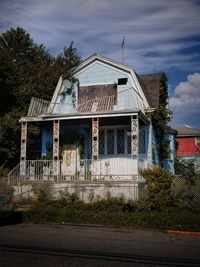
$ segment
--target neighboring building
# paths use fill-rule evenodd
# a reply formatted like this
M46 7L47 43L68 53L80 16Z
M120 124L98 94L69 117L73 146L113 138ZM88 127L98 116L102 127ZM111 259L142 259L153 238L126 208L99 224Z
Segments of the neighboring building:
M195 129L188 126L184 126L184 127L177 128L177 131L178 133L176 137L177 147L177 157L178 159L187 160L194 160L197 166L200 165L200 129Z
M139 174L139 169L149 167L153 164L160 164L156 138L154 133L155 129L148 116L159 106L159 98L161 74L142 75L138 76L131 67L99 55L94 54L73 70L74 82L65 79L64 75L60 77L51 102L33 98L26 117L21 118L22 129L21 136L21 158L20 163L8 176L11 183L17 183L18 179L29 185L39 181L55 187L65 187L70 192L75 192L79 194L80 198L87 201L99 196L103 198L108 191L114 196L122 194L127 198L138 199L139 187L145 182ZM29 131L28 125L37 125L41 131L40 153L33 158L33 147L30 148L27 135ZM165 158L166 166L173 173L173 164L166 163L175 160L171 156ZM174 135L169 132L166 138L169 144L172 140Z

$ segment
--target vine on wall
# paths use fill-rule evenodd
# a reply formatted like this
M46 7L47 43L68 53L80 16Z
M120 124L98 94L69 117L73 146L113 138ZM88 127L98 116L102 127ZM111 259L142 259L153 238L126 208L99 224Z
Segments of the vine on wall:
M161 164L162 166L162 161L164 158L165 145L162 141L164 140L164 136L167 131L169 128L168 124L170 121L172 117L172 111L170 111L168 104L169 95L168 94L168 79L165 73L163 73L160 80L159 102L159 108L155 110L153 114L150 115L153 125L155 129L156 138L157 142L157 146L159 151L159 156Z

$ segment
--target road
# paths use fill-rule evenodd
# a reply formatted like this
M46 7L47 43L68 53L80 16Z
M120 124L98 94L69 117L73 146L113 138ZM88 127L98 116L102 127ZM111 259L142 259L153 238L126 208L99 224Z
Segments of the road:
M45 225L19 224L0 227L0 267L29 266L69 266L76 267L85 266L92 267L103 266L108 267L113 266L117 267L142 266L200 266L200 236L189 236L171 235L160 231L146 230L138 230L127 228L119 228L99 226L75 225Z

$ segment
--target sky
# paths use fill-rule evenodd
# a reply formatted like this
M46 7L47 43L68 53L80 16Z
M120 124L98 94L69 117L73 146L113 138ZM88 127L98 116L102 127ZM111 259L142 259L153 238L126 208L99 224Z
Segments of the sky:
M121 45L124 35L125 39L124 49L125 51L125 63L131 66L138 74L162 72L166 73L168 77L169 93L169 106L173 113L173 118L170 126L185 125L200 129L200 0L100 0L0 0L0 34L11 28L22 27L29 33L35 42L44 44L51 54L56 55L62 52L64 47L68 47L71 41L74 41L74 46L77 48L82 59L86 58L94 53L98 53L118 61L122 61L121 52Z

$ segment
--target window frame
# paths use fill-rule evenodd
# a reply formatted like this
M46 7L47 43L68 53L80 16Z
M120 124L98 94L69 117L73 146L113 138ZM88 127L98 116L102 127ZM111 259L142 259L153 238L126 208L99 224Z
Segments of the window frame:
M102 131L104 131L104 154L100 154L99 152L99 156L106 156L110 157L115 156L125 156L130 155L132 154L128 153L127 140L126 136L128 136L127 133L128 132L130 132L130 126L126 125L122 125L124 126L118 125L120 126L103 126L99 128L99 132ZM108 154L107 151L107 131L109 130L113 130L114 132L114 153L112 154ZM117 130L121 130L122 128L124 131L124 153L117 153ZM100 153L100 150L99 151Z
M200 145L200 136L196 137L195 138L195 145L198 146Z

